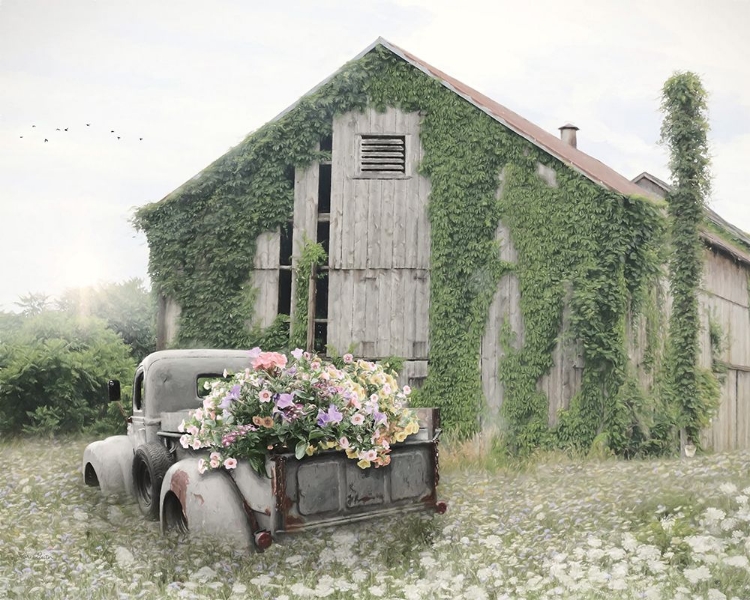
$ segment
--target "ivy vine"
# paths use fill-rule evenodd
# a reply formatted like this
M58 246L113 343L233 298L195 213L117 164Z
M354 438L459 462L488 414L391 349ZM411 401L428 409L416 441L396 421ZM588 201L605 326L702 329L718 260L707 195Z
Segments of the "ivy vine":
M670 153L669 165L672 173L673 185L667 196L671 230L670 290L673 300L667 348L667 387L668 401L678 409L678 427L685 432L687 440L697 445L700 431L707 423L714 404L706 393L702 393L697 364L700 324L698 306L698 291L703 267L702 244L700 238L700 225L704 222L705 206L710 187L708 144L707 95L697 75L688 72L676 74L667 80L663 88L662 107L664 118L662 125L662 139Z
M625 197L605 189L556 160L383 47L379 47L349 65L278 120L263 127L162 202L146 206L136 213L135 225L145 231L150 247L150 275L158 291L175 299L182 308L178 345L244 347L259 339L279 341L291 325L281 318L265 333L251 327L254 295L250 283L257 235L287 224L293 213L293 172L325 157L317 148L319 140L331 134L333 117L347 112L391 106L423 114L420 137L425 153L419 172L430 180L429 220L431 225L430 306L430 373L414 402L441 408L444 426L462 437L476 433L485 403L482 393L479 354L490 303L503 276L518 277L524 323L523 345L514 343L507 325L501 337L504 353L498 368L504 388L502 411L507 448L523 453L539 445L588 447L601 438L615 452L627 454L661 436L673 421L658 405L659 396L647 397L628 368L625 324L641 313L650 325L650 365L661 365L660 337L653 333L659 320L659 305L653 291L663 259L665 220L659 206L641 198ZM552 365L552 352L560 336L568 336L580 346L583 359L582 387L554 431L548 427L549 400L536 386ZM291 338L295 345L303 345L307 322L307 285L311 268L325 257L310 244L302 254L297 267ZM509 227L519 262L511 264L501 261L496 231L501 221ZM556 185L549 185L536 174L539 163L556 171ZM563 311L568 311L569 331L561 332Z

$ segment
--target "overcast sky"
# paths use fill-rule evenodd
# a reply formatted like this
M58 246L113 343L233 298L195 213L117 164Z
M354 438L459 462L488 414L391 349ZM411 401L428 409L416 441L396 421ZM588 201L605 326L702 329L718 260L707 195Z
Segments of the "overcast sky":
M134 207L159 200L278 113L381 36L484 93L550 131L569 121L579 126L578 147L630 178L645 170L669 181L665 151L657 144L661 120L659 100L662 83L676 70L695 70L709 91L714 183L712 208L747 232L750 227L750 0L578 0L490 1L402 0L359 2L340 0L258 2L251 0L0 0L0 293L0 309L11 310L19 296L33 291L57 295L65 288L147 276L148 249L144 238L129 225Z

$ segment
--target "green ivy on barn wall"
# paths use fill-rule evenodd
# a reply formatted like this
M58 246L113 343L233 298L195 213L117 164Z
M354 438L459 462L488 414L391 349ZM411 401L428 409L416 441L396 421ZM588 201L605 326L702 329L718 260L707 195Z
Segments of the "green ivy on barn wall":
M492 299L501 278L512 271L519 279L525 328L522 348L507 344L499 369L504 386L502 413L507 429L506 444L517 453L549 443L586 447L604 433L611 448L620 452L633 443L647 400L628 371L625 334L626 320L653 305L651 287L658 273L664 218L657 206L640 198L625 198L600 187L510 131L435 81L380 46L345 68L280 119L263 127L164 201L144 207L136 214L136 225L145 231L150 245L150 274L158 291L175 299L181 306L179 345L248 347L290 325L280 320L269 333L251 329L253 295L248 288L258 234L286 224L293 213L293 172L323 157L315 149L320 139L331 134L333 116L349 111L390 106L422 113L421 140L425 153L419 172L430 179L431 266L430 373L415 401L441 408L445 426L464 437L476 432L484 405L479 366L480 343ZM537 388L538 379L549 370L564 310L569 310L571 334L581 345L585 363L582 388L554 433L547 426L548 400ZM508 226L519 257L516 264L501 262L495 230L501 220ZM557 185L551 187L535 174L539 162L556 170ZM303 315L292 327L300 334ZM306 299L298 295L295 305L299 310ZM504 182L500 199L497 193L501 175Z

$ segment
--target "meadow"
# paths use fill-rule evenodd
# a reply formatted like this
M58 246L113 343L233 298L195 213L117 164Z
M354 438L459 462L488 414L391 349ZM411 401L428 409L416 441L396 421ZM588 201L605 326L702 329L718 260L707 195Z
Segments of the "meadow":
M494 464L464 448L442 451L440 497L450 505L446 515L411 516L290 535L262 554L240 554L217 543L196 542L174 534L162 537L158 523L144 521L131 498L103 498L97 489L84 486L79 471L86 440L21 439L0 444L0 598L252 598L455 599L664 599L750 599L750 453L717 454L686 459L636 461L575 459L549 454L523 464Z

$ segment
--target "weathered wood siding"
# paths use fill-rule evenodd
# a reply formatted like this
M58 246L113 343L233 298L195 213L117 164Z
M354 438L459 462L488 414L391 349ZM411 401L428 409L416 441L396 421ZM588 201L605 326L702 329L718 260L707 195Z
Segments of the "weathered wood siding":
M250 283L254 289L256 294L254 306L252 325L259 327L267 327L272 324L278 313L278 296L280 249L280 235L278 231L261 233L256 242L256 253L254 259L254 269L251 274Z
M750 268L722 253L706 250L700 300L702 327L700 336L701 346L699 361L702 366L710 368L712 361L712 351L709 334L709 323L711 319L720 326L726 338L726 349L719 358L727 364L727 371L722 387L721 404L711 426L704 433L702 443L716 451L750 448L750 303L748 297L748 276Z
M379 358L395 355L410 360L426 360L429 352L428 322L429 312L429 267L430 235L427 206L430 189L429 181L415 173L423 155L419 139L420 119L418 113L406 113L390 108L382 114L371 108L363 113L348 113L334 119L333 134L329 269L328 343L341 352L351 349L358 357ZM403 179L366 179L356 177L357 135L373 133L406 135L407 173Z

